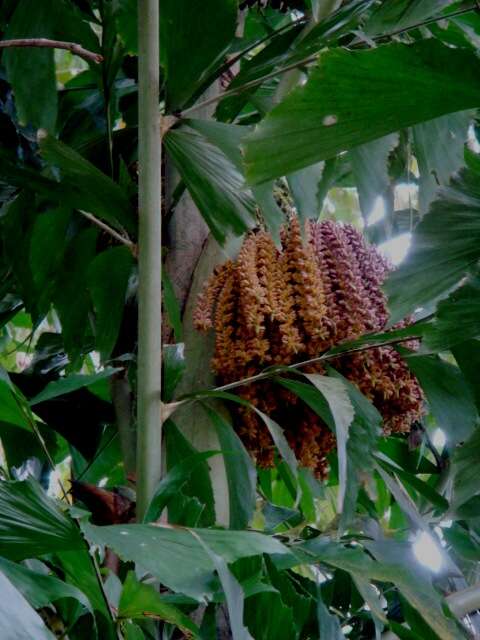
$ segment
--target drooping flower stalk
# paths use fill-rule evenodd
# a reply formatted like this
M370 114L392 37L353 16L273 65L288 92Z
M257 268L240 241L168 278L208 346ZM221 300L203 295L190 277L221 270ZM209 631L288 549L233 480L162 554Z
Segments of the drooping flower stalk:
M282 249L278 250L268 233L261 231L247 235L236 261L230 261L216 269L199 298L194 319L198 330L215 329L215 350L212 366L222 384L253 375L269 365L289 365L320 353L343 341L357 338L363 334L384 329L388 316L385 298L381 290L381 285L390 268L374 247L367 245L362 236L354 227L329 221L309 223L303 240L298 218L292 217L288 226L282 230ZM396 351L389 346L338 357L333 365L351 381L372 401L384 418L384 433L408 432L412 423L421 416L423 399L418 383ZM237 389L239 395L280 422L290 443L302 465L312 468L321 477L327 473L326 457L335 445L333 434L318 416L292 393L269 379ZM242 406L236 413L235 426L244 443L262 466L270 466L274 459L274 447L267 430L254 411ZM318 362L309 368L310 372L325 373Z

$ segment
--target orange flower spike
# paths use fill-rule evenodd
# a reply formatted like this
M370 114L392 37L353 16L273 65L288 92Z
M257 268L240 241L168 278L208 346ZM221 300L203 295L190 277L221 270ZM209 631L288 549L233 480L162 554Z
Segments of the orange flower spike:
M293 288L298 316L301 320L307 338L316 341L326 337L328 333L325 326L322 322L326 315L325 299L320 272L318 268L313 249L308 242L303 242L298 218L291 218L290 227L285 239L284 252L286 264L286 271L290 278Z
M278 268L279 252L270 235L265 232L261 232L256 235L257 253L257 274L259 283L263 290L262 303L263 301L263 311L265 315L270 317L270 320L274 320L279 312L279 303L278 296L279 292L278 285L278 281L279 273Z
M375 310L376 320L373 330L379 330L384 327L388 319L388 315L386 299L381 289L381 286L391 268L383 257L378 252L374 247L368 246L360 233L352 225L345 225L344 231L350 245L360 267L364 287L370 299L370 303Z
M214 326L216 338L215 347L215 356L212 364L215 371L219 374L226 380L234 379L238 372L236 360L235 327L235 322L237 305L236 290L236 275L232 266L230 268L223 287L219 295L216 309Z
M214 327L212 317L214 311L217 298L224 284L233 264L230 260L222 265L215 267L214 271L204 286L198 297L196 306L193 313L193 322L195 329L202 331L206 331Z
M252 234L247 236L240 250L236 264L239 286L239 304L247 329L252 330L258 334L263 324L263 317L260 310L261 304L263 300L263 293L258 279L257 270L257 245L256 236Z

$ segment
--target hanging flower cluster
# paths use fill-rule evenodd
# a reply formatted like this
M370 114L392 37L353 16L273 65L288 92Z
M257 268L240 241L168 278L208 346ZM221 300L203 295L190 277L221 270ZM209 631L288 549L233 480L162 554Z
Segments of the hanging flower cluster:
M280 251L268 233L261 231L247 236L236 260L217 267L199 297L194 317L195 328L204 331L213 329L215 333L215 350L212 366L222 384L249 377L272 365L287 365L316 356L342 341L354 339L366 333L381 331L387 322L386 302L380 287L388 271L387 263L374 248L366 244L361 234L354 227L327 221L309 223L303 238L298 218L292 217L288 227L283 230ZM422 414L422 394L417 382L395 350L389 347L381 347L340 357L332 364L368 397L384 417L384 433L409 431L411 424ZM322 477L327 471L326 456L336 444L332 433L319 417L292 393L269 379L236 389L239 395L281 423L290 444L301 464L311 468ZM236 418L236 427L241 438L262 467L273 465L274 447L267 429L254 411L242 405ZM321 363L314 363L302 371L324 373Z

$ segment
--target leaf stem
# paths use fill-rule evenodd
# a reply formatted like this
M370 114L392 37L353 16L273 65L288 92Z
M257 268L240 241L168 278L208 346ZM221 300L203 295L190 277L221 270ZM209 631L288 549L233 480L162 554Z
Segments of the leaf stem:
M73 54L87 61L98 63L103 62L103 56L97 53L87 50L77 43L54 40L43 38L24 38L20 39L0 40L0 48L24 48L28 47L35 48L51 48L67 50Z
M162 353L161 278L162 268L161 255L162 237L161 204L161 117L159 113L159 0L138 0L139 51L139 143L138 147L139 163L139 301L137 429L137 519L141 522L161 476L161 361Z
M385 341L381 343L360 346L332 354L326 353L322 355L314 357L304 361L284 366L282 369L288 369L295 370L311 364L334 359L354 353L376 348L398 344L404 342L421 339L421 336L408 336ZM263 371L258 374L211 389L213 392L230 390L265 379L269 378L279 373L274 366Z

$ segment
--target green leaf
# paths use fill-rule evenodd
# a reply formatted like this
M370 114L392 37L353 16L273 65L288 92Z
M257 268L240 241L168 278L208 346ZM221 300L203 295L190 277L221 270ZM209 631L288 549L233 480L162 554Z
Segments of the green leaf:
M0 558L0 571L24 597L34 609L39 609L59 600L69 598L79 602L85 609L93 615L92 607L87 597L77 588L53 576L43 574L33 571L22 565L14 563L4 558Z
M396 502L410 522L413 528L425 531L431 538L431 533L427 521L419 511L415 503L400 481L398 477L394 478L384 471L380 464L377 464L376 467L379 474L395 499ZM443 548L437 545L447 569L452 571L454 575L459 573L458 569Z
M420 307L424 307L447 295L454 286L458 284L468 270L475 265L480 256L480 191L478 185L480 174L480 163L472 156L468 156L469 169L462 171L458 177L452 179L450 186L442 189L437 199L415 229L409 254L401 266L390 274L384 287L388 297L392 324L403 318Z
M322 599L320 589L319 589L317 594L316 605L318 624L319 638L327 638L330 640L341 640L345 638L340 626L339 619L338 617L330 613Z
M456 509L472 498L480 493L480 489L478 481L478 466L480 462L480 429L477 428L466 442L455 450L452 460L453 494L452 503L452 508Z
M430 576L420 567L413 555L410 545L388 540L364 543L366 547L376 560L373 559L358 548L347 548L322 537L318 537L299 545L299 550L307 552L311 561L316 560L348 572L355 578L393 583L408 601L420 614L442 640L455 640L459 638L459 628L453 620L445 615L443 597L433 589Z
M199 526L209 526L215 524L215 505L209 467L206 460L202 461L198 458L199 462L192 470L191 476L183 487L182 492L187 497L196 498L203 507ZM197 450L171 420L167 420L163 426L165 437L168 470L170 471L185 459L197 454ZM182 510L182 500L169 502L169 523L179 523L178 517Z
M40 315L38 308L38 298L29 261L26 257L30 253L32 228L35 218L35 212L31 205L31 201L34 196L32 192L26 189L22 183L22 190L2 208L2 216L3 254L16 284L16 288L25 306L25 310L31 314L33 322L37 321ZM10 166L15 172L15 164ZM2 163L2 159L0 154L0 166Z
M377 565L380 569L379 574L384 573L383 579L391 582L396 585L402 595L425 622L438 636L442 640L454 640L462 637L463 630L448 609L443 598L433 587L431 577L422 570L412 553L410 544L384 540L386 541L367 542L365 546L377 561ZM427 636L434 638L433 634Z
M451 176L465 164L464 157L464 148L468 135L468 129L472 116L472 112L467 111L445 115L427 122L416 125L412 129L416 155L420 175L419 182L419 208L421 216L427 212L430 204L434 199L439 187L448 185Z
M20 560L58 551L84 549L84 542L79 531L71 519L66 516L33 479L24 481L0 482L0 555L16 560Z
M53 49L30 48L24 49L12 48L6 50L3 57L7 73L7 77L13 88L15 96L15 104L21 124L25 125L29 124L54 132L57 115L57 91L55 74L54 53ZM3 38L8 39L42 37L51 37L54 24L56 20L54 8L51 3L47 1L39 2L35 0L21 0L17 5ZM31 73L34 68L36 73Z
M311 166L293 173L287 177L288 182L299 218L304 221L309 218L318 219L321 211L318 198L318 187L323 171L323 163L318 163Z
M425 356L409 355L404 358L407 365L417 378L427 398L432 415L434 416L439 427L445 431L449 445L452 446L456 443L468 438L475 426L477 418L477 412L472 394L459 368L443 360L437 356Z
M229 85L229 89L236 89L241 94L227 96L220 101L216 110L216 116L218 120L227 121L233 121L257 91L258 87L248 87L249 82L259 79L273 71L277 65L285 62L291 46L304 27L300 24L292 25L288 29L272 35L270 41L251 59L244 58L239 72ZM247 19L251 17L253 13L249 12ZM270 31L271 27L269 25L266 30Z
M290 447L282 429L280 425L268 416L251 405L257 414L264 422L268 430L277 449L290 470L295 479L298 479L298 464L294 452Z
M109 378L115 373L121 370L117 368L108 367L98 373L85 375L81 374L72 374L48 383L43 390L29 401L30 407L56 397L70 393L84 387L87 387L101 380Z
M400 595L399 597L401 605L402 612L406 621L409 626L418 636L428 638L432 640L438 640L438 635L434 633L429 625L427 625L416 609L409 604L407 600Z
M267 228L272 236L277 246L280 246L280 234L281 228L286 220L285 214L276 202L273 191L275 187L273 181L252 187L252 192L259 207Z
M86 459L74 448L72 452L73 473L75 477L91 484L97 484L101 481L106 482L105 488L110 489L126 484L127 481L120 440L118 436L118 430L116 425L107 425L104 429L95 452L90 453Z
M160 35L161 57L167 80L166 89L168 105L171 110L175 110L183 106L199 88L214 68L220 64L235 34L237 15L237 0L194 0L167 0L162 3L160 23ZM195 42L195 56L191 55L191 44Z
M42 157L48 162L60 170L62 188L67 188L68 194L68 203L75 208L84 210L104 220L120 231L124 228L130 233L135 233L136 227L133 212L127 195L121 186L116 183L76 151L52 136L43 132L39 137L39 145Z
M448 510L449 505L448 501L441 495L428 483L418 478L414 475L403 470L394 465L388 464L383 458L378 462L382 467L394 473L405 483L414 489L434 506L444 511Z
M229 569L225 560L222 556L214 552L198 533L190 531L201 545L214 565L222 586L225 596L229 617L229 621L233 640L254 640L245 626L243 622L244 602L244 593L242 587L234 575Z
M0 439L4 451L6 466L19 468L30 458L36 458L43 464L48 464L43 447L40 444L38 439L31 429L30 425L20 432L18 427L8 423L0 422ZM61 459L65 457L66 453L64 445L64 441L60 440L55 432L50 428L37 423L37 427L44 441L51 456L57 461L59 450Z
M12 584L4 574L0 571L0 588L2 595L0 602L0 613L2 636L7 640L54 640L55 636L47 629L42 620L21 594Z
M163 399L166 403L172 401L175 390L181 379L185 370L186 366L184 354L184 343L176 343L178 344L163 345L163 358L162 362L163 370L162 389Z
M190 478L196 467L218 453L217 451L206 451L196 453L183 459L172 468L168 472L160 482L150 502L144 518L144 523L149 523L159 519L163 510L173 498L175 498L181 490L183 486Z
M418 635L414 633L403 625L392 620L388 620L388 625L391 630L397 635L400 640L418 640Z
M117 0L114 10L114 14L117 31L125 47L126 52L132 55L138 55L138 31L137 8L137 4L136 0Z
M349 154L359 197L363 217L366 222L379 201L383 203L386 212L388 211L387 198L387 193L390 186L390 178L388 172L388 159L391 152L398 144L398 134L391 134L360 146L351 150Z
M229 528L239 530L247 528L252 518L256 501L256 471L250 456L231 425L222 415L208 406L203 406L215 428L225 461L225 467L227 478L229 497Z
M40 314L49 312L52 291L56 282L58 273L61 269L67 240L67 232L72 213L69 209L59 208L59 209L47 211L41 214L37 215L31 231L30 248L30 259L29 264L36 291L36 295L39 299L38 304Z
M480 337L480 278L476 275L468 277L465 282L451 293L445 300L441 300L438 304L436 313L432 323L426 330L424 340L426 347L435 351L443 351L472 338Z
M252 408L263 421L269 432L276 447L295 479L298 480L298 464L294 452L290 447L282 429L280 425L266 414L257 409L254 405L243 399L233 394L225 392L208 391L204 392L200 392L193 394L198 398L203 398L207 397L231 401ZM284 381L279 380L282 384Z
M316 374L304 374L307 379L320 391L327 401L329 408L334 420L339 471L339 482L338 511L341 513L344 507L344 503L347 487L347 470L348 466L347 457L347 444L349 437L349 430L354 418L354 409L349 396L345 385L342 380L338 379L330 378Z
M354 418L354 410L344 384L341 380L330 378L316 374L303 374L312 383L310 385L286 379L279 380L280 384L292 391L308 404L312 410L316 412L336 435L339 476L338 511L342 513L347 486L347 444L350 426Z
M128 574L123 586L118 609L118 617L129 619L155 618L172 624L176 626L183 632L194 637L198 637L198 628L187 615L173 605L166 602L155 588L149 585L139 582L136 577L134 572L130 571Z
M127 620L122 623L121 627L124 634L125 640L145 640L145 636L141 628L136 624L129 620Z
M206 120L190 119L185 122L193 129L202 135L212 144L219 148L232 163L244 179L241 146L246 135L252 131L252 127L227 124ZM276 243L280 244L280 229L285 220L285 215L276 202L273 193L275 183L269 182L250 189L244 187L247 194L254 197L266 224Z
M110 617L106 605L105 600L99 585L90 554L85 543L82 549L78 549L74 551L61 551L55 554L51 562L57 566L65 576L67 581L78 588L86 596L96 612L100 612L99 620L101 633L104 621L108 621L108 625L110 628Z
M98 527L86 524L84 528L86 536L92 543L108 546L123 559L134 561L140 570L151 573L163 584L174 591L180 592L195 599L202 599L213 594L214 587L213 578L214 564L199 542L186 528L145 525L106 526ZM214 553L223 557L226 563L231 563L241 558L264 554L288 554L287 548L273 538L258 533L201 529L192 529Z
M225 155L225 151L202 134L185 125L178 129L170 130L164 139L165 146L183 179L193 199L217 241L223 244L229 231L239 235L245 232L253 223L255 203L242 175L233 161ZM224 127L224 138L230 139L229 125L222 125L216 122L217 127Z
M333 49L322 54L318 67L313 70L306 85L291 92L256 128L246 141L245 158L247 180L253 185L292 172L403 128L447 113L477 107L480 103L480 90L477 85L480 74L480 61L472 53L459 49L453 49L431 39L409 45L393 43L361 51ZM378 99L378 95L389 95L388 108Z
M100 353L103 361L107 360L115 346L121 326L126 295L129 279L132 271L133 259L131 252L126 246L110 248L97 255L88 267L87 281L95 312L95 346Z
M83 353L85 349L84 345L91 308L91 301L87 286L86 270L85 265L89 264L94 257L96 251L97 229L91 228L81 232L70 241L66 248L62 271L59 275L53 296L53 301L60 318L65 351L69 354L71 362L75 363L79 355Z
M480 545L475 540L472 535L472 533L459 524L455 523L450 527L442 529L442 533L444 538L450 547L461 557L467 560L475 562L480 561Z
M297 608L294 615L294 611L292 607L286 605L279 592L273 591L264 591L248 597L245 602L245 622L250 632L256 640L291 640L298 637L298 632L295 623L298 619L300 613Z
M480 340L468 340L457 345L452 349L452 353L472 393L478 412L480 412L480 382L478 378L478 372L480 364Z
M0 372L0 421L15 425L24 429L30 430L30 424L24 412L21 407L21 403L17 394L16 394L13 386L8 379Z
M355 516L355 509L360 488L366 477L371 476L373 472L374 462L374 454L378 448L382 422L382 417L370 401L359 391L357 387L332 368L327 366L328 375L341 381L347 392L355 413L353 421L349 428L349 436L347 444L347 479L345 495L340 522L340 528L345 530Z
M379 443L379 451L383 453L392 461L403 469L414 474L418 473L423 474L434 474L439 472L436 466L425 457L423 455L421 451L411 451L408 444L407 440L396 438L382 438Z
M183 332L180 306L175 294L171 280L166 271L166 269L162 269L162 280L163 302L168 317L168 321L174 332L176 342L180 344L183 340Z
M378 35L382 35L390 32L408 28L430 17L441 15L442 9L455 1L453 0L423 0L419 2L416 0L386 0L374 11L369 19L366 23L363 30L368 36Z
M276 505L269 502L265 502L262 510L265 520L265 531L268 533L273 533L277 527L286 523L292 527L296 526L301 523L304 519L302 515L298 510Z
M480 496L476 495L471 498L461 505L455 508L455 513L456 517L460 519L466 519L464 520L472 519L476 520L479 516L480 510Z

